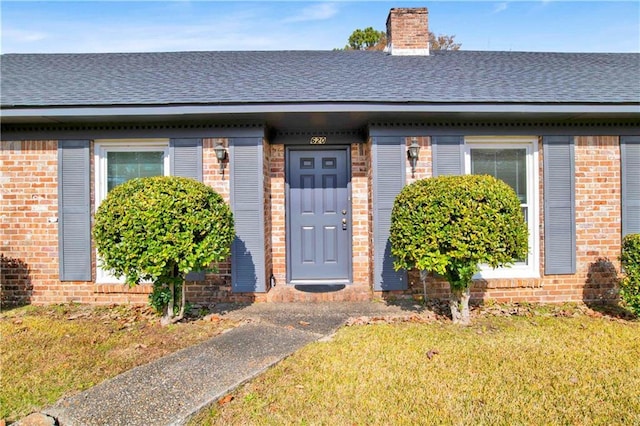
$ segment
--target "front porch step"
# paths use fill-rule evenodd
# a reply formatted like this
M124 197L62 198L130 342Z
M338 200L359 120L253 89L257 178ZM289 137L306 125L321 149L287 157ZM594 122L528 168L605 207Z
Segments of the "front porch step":
M358 285L347 285L333 286L327 285L309 286L280 285L271 288L267 294L267 302L350 302L369 301L373 299L373 294L371 290L368 286Z

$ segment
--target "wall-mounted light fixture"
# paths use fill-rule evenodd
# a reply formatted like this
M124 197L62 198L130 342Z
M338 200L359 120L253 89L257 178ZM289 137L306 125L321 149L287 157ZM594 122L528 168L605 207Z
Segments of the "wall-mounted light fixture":
M222 177L224 180L224 170L226 162L227 156L228 158L227 151L223 145L219 142L218 142L214 149L215 151L216 157L219 163L220 169L221 174L222 172Z
M407 151L407 156L410 162L411 167L412 171L412 178L416 177L415 176L415 171L417 163L419 156L420 147L417 141L417 138L413 137L411 140L411 144Z

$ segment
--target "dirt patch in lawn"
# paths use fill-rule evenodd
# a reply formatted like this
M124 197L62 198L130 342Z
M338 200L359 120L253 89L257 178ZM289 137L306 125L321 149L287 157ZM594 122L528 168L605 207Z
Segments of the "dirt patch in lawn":
M170 353L205 340L238 324L211 313L206 309L198 309L185 321L166 327L159 326L159 318L150 307L116 305L105 307L95 307L73 304L46 306L28 306L10 310L0 313L0 333L2 337L0 389L0 418L11 422L53 403L61 397L79 392L136 366L147 363Z

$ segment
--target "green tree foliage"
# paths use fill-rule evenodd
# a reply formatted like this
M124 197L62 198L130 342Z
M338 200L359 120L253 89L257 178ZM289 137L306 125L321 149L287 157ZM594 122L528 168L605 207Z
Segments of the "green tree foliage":
M387 41L386 33L383 31L378 31L371 27L363 29L357 29L349 36L348 43L343 50L382 50L386 47ZM455 35L440 35L436 36L433 32L429 32L430 50L460 50L461 43L455 43Z
M179 321L184 315L185 303L185 277L188 272L206 270L212 262L220 262L226 260L230 254L230 247L234 236L233 217L230 209L219 194L209 187L192 179L177 177L158 176L130 180L112 189L97 210L93 232L102 266L110 270L117 277L125 276L126 281L131 287L143 280L153 281L154 290L150 297L153 306L163 311L163 324ZM178 299L181 305L178 314L173 306Z
M371 27L368 27L363 30L361 29L357 29L349 36L348 43L345 47L345 50L383 50L386 44L386 33L382 31L378 31Z
M435 273L444 277L450 284L452 296L450 305L454 322L468 323L470 290L473 275L478 273L481 263L494 267L513 265L515 259L525 258L528 251L528 230L521 210L519 198L508 184L491 176L481 175L466 175L461 176L444 176L420 180L404 187L395 200L392 212L390 233L391 251L395 259L395 269L414 269Z
M620 259L625 275L620 282L620 297L626 307L640 317L640 234L629 234L624 237L622 244L622 252Z

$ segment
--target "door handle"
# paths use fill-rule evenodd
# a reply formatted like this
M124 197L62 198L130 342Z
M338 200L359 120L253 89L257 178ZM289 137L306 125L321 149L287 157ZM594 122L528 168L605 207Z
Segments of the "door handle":
M347 230L347 222L346 218L343 218L341 222L342 222L342 228L343 230Z

